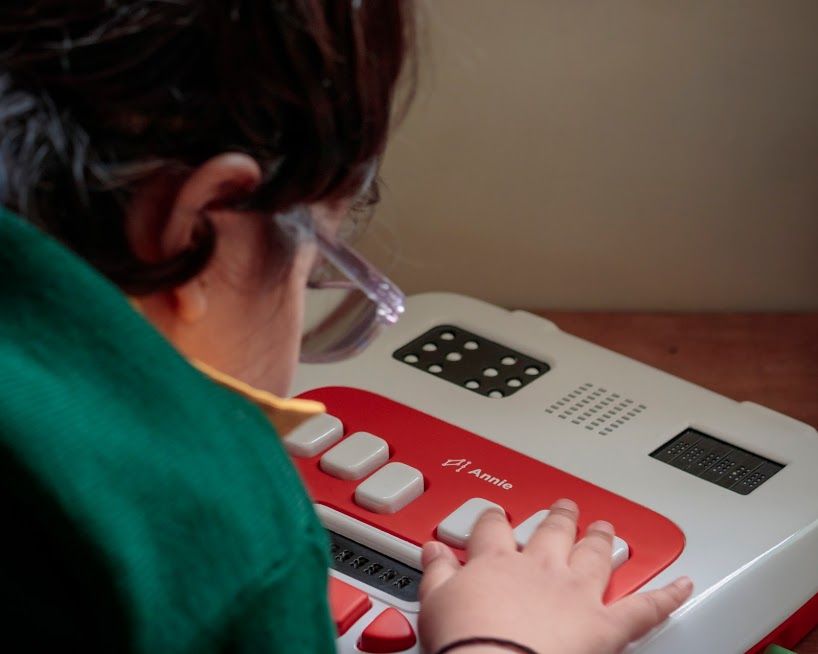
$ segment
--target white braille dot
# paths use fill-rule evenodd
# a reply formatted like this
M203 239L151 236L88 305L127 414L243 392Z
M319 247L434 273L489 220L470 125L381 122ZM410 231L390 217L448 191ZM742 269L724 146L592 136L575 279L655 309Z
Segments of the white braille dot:
M498 374L498 370L494 368L487 368L483 370L483 374L488 377L496 377Z
M442 367L439 365L435 364L428 366L428 371L432 373L439 373L442 371Z
M458 352L452 352L446 355L446 359L449 361L456 362L461 360L463 355Z
M472 340L465 342L464 344L464 348L468 350L477 350L479 346L477 342Z
M514 388L518 388L522 385L522 381L520 379L516 378L512 378L507 381L507 385Z
M534 366L530 366L525 369L525 374L532 376L538 375L540 372L539 368L538 368Z
M416 355L412 354L408 354L403 358L404 362L412 364L417 363L419 359Z
M503 393L501 391L497 390L493 390L489 393L489 397L496 399L504 397Z
M455 336L453 332L452 332L446 331L448 332L443 332L440 336L441 339L445 341L450 341L454 340Z
M465 383L466 388L474 390L475 389L479 388L480 385L478 381L474 380L470 380Z
M507 356L502 358L501 363L504 365L509 365L507 366L513 365L517 363L517 359L511 356Z
M427 352L433 352L437 350L438 349L436 344L432 343L427 343L422 346L423 350Z

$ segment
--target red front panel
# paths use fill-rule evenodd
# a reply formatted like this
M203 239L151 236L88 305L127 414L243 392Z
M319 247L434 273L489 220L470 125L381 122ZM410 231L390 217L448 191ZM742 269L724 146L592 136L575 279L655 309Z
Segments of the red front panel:
M598 518L610 521L631 549L630 559L614 573L605 599L613 600L636 590L674 561L684 548L684 535L676 525L659 514L595 485L448 423L373 393L345 387L330 387L307 392L300 397L324 401L329 413L343 421L345 437L357 431L367 431L383 438L390 446L390 460L404 463L420 470L425 478L425 494L392 516L375 514L355 504L353 496L356 486L364 480L346 481L327 475L319 467L320 455L295 461L312 498L316 501L417 545L433 539L437 525L469 498L481 497L505 507L513 527L541 509L547 509L557 498L566 497L576 500L581 510L580 529ZM463 561L465 552L455 550Z

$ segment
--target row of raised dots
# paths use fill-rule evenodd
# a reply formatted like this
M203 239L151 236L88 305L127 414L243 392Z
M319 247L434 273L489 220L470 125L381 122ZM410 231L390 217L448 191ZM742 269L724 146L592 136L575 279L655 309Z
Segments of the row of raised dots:
M421 346L421 349L426 352L434 352L438 350L438 345L432 342L427 342ZM471 351L479 349L479 344L474 341L468 341L463 344L464 349ZM445 340L453 340L451 339L442 339ZM515 361L508 365L512 365L516 360Z
M497 368L491 367L487 367L482 371L484 376L489 377L495 377L501 373ZM451 352L446 355L445 359L450 362L458 362L462 360L462 355L458 352ZM529 366L525 368L524 373L529 376L535 376L540 374L540 369L534 366ZM404 362L411 364L415 364L419 362L419 357L414 354L408 354L403 357ZM508 382L509 386L518 387L522 385L521 379L516 378L511 378ZM442 371L442 367L437 364L432 364L427 369L429 372L438 373ZM506 357L500 362L506 365L513 365L517 361L512 357ZM426 348L431 345L432 350L438 349L430 343L422 347L427 351L432 351Z

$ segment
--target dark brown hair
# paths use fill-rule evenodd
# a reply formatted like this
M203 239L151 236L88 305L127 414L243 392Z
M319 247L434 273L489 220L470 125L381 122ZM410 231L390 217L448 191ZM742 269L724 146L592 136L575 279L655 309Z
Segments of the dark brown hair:
M204 216L196 248L169 261L150 263L134 257L124 232L124 214L136 186L155 175L181 175L222 151L242 151L258 160L265 180L246 205L274 213L319 200L347 197L356 192L385 144L396 85L412 43L413 20L410 0L7 0L0 5L0 201L59 238L127 292L138 294L175 286L196 275L205 266L214 248L215 234Z

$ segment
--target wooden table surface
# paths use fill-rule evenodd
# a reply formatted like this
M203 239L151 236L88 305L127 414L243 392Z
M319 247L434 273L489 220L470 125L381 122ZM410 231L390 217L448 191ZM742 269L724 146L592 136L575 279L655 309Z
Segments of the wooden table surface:
M737 400L750 400L800 420L814 427L818 426L818 313L762 314L708 314L561 312L542 310L537 313L553 321L563 330L688 380ZM800 654L818 654L818 627L795 650Z

